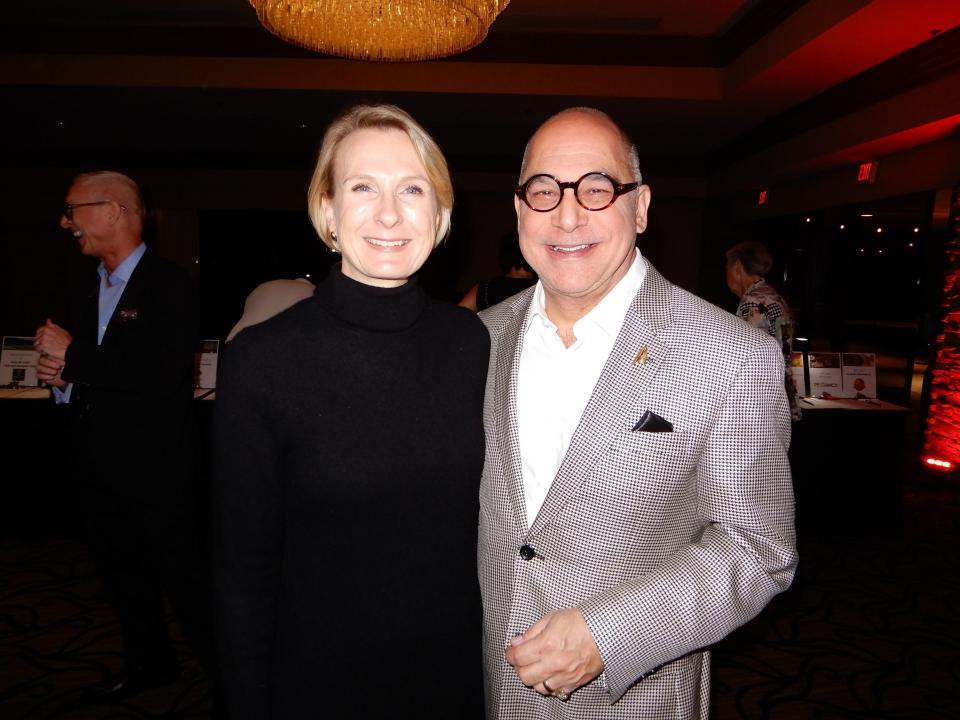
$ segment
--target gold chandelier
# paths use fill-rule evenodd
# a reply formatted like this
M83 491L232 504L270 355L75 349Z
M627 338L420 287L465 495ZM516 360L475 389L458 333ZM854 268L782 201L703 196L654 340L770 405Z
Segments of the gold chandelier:
M264 28L286 41L315 51L347 58L374 61L417 61L444 57L466 51L483 41L491 24L511 0L249 0Z

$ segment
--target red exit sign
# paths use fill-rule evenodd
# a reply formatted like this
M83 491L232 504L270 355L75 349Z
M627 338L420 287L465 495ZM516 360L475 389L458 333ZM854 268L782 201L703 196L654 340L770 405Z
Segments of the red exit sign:
M858 169L857 182L864 183L873 183L875 182L878 165L878 162L874 161L868 161L860 164Z

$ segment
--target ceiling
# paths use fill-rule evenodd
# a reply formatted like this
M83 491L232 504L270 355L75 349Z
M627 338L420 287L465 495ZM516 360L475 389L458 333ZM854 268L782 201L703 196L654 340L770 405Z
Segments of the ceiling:
M366 63L322 56L284 43L263 30L246 0L31 0L6 9L0 31L0 144L9 165L89 165L299 169L310 166L324 126L339 109L358 100L392 100L411 112L438 138L456 174L515 172L525 139L548 114L570 105L592 104L613 114L636 139L645 171L662 176L720 176L731 187L747 187L913 146L953 135L960 124L960 3L953 0L559 0L512 0L480 46L459 56L423 63Z

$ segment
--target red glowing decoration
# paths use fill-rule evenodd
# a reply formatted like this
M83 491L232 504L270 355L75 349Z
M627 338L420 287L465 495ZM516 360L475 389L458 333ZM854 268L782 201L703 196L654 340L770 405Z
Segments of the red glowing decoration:
M925 430L924 442L925 464L929 467L945 471L955 470L960 464L960 186L956 186L953 192L950 223L951 237L947 244L945 280L942 304L942 331L937 338L937 348L931 369L930 400Z
M767 204L767 190L764 189L759 192L758 199L758 205L762 206Z

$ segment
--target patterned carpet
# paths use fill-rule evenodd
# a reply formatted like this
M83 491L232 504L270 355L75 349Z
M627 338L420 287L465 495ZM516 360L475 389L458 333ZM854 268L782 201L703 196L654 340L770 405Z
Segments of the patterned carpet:
M77 720L143 718L207 718L210 714L209 684L194 660L171 616L170 631L182 663L180 678L175 684L143 692L122 703L86 707L79 704L81 690L123 667L119 628L110 606L100 594L100 584L84 545L74 539L52 540L6 541L0 548L0 718L7 720L59 718Z
M955 547L960 535L960 516L956 498L947 493L905 499L902 530L891 537L858 535L814 538L801 543L801 564L795 584L788 592L774 600L758 618L719 645L714 654L714 719L754 718L839 720L849 718L887 720L955 720L960 717L960 569Z
M759 617L715 648L713 718L723 720L738 718L932 720L960 719L960 577L955 546L960 536L960 504L954 491L906 495L900 527L846 536L811 533L801 542L802 562L794 588L774 601ZM121 667L118 629L83 545L73 539L30 539L7 539L0 547L0 717L5 720L55 718L207 718L210 712L209 686L171 619L171 629L184 665L178 683L142 693L123 703L90 707L77 705L81 689Z

